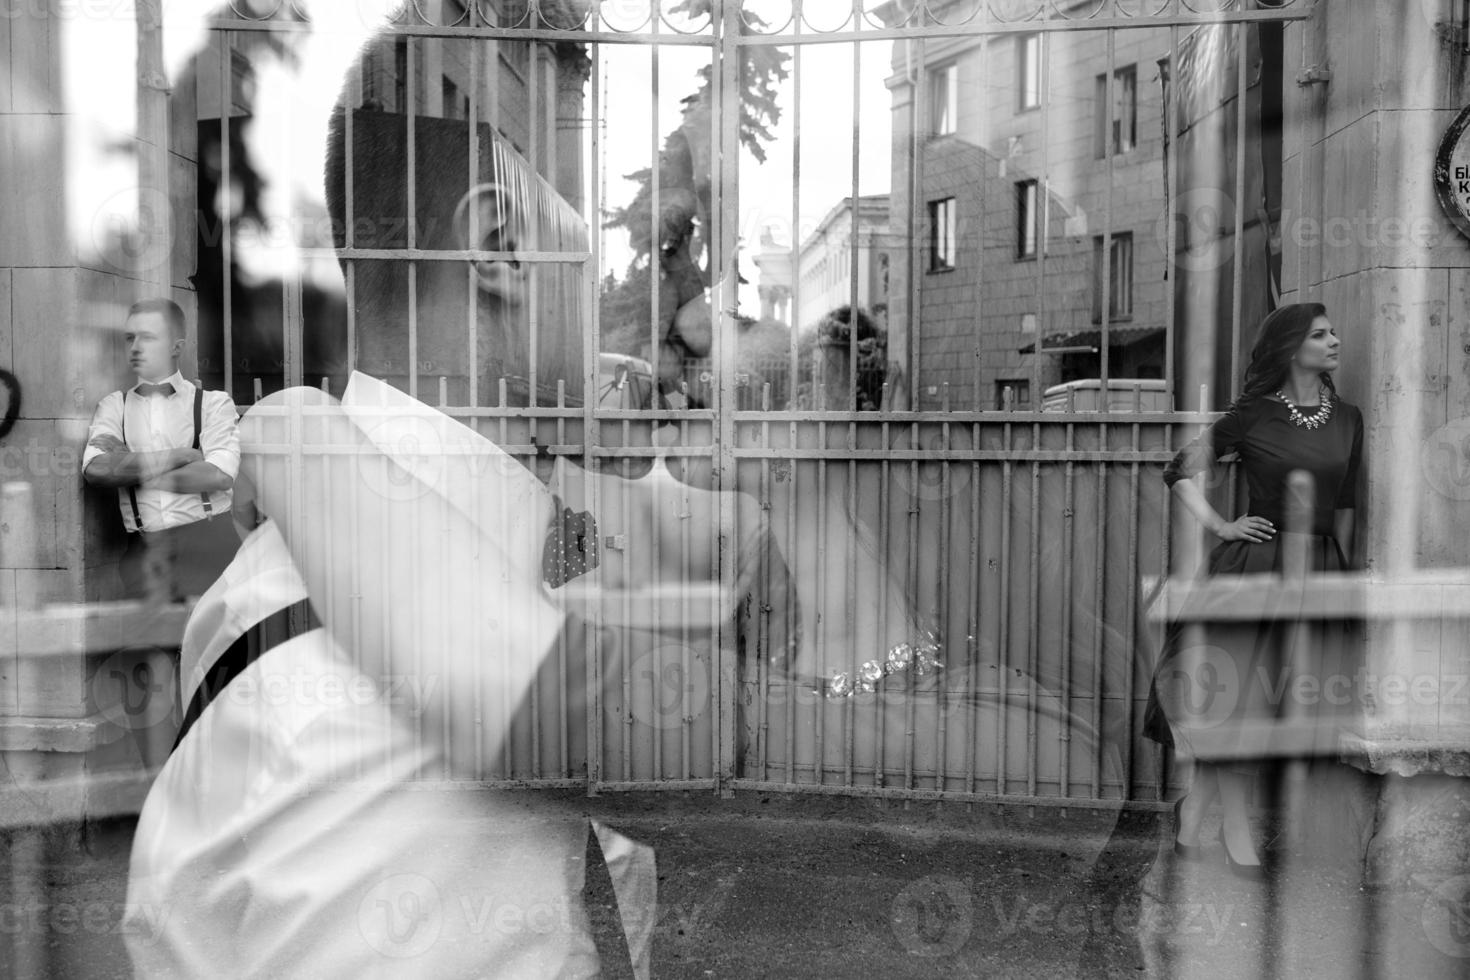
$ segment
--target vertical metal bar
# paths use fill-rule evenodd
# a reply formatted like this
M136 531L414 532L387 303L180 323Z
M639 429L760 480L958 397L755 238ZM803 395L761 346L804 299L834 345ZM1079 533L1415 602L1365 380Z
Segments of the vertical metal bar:
M406 243L410 250L417 248L416 149L416 48L413 36L407 36L402 39L406 47L406 67L407 75L405 92L407 136ZM408 260L409 291L408 382L410 395L418 397L417 317L416 261Z
M800 633L802 637L815 634L814 623L810 621L816 610L800 610L798 602L792 600L798 593L795 585L802 573L803 557L798 550L797 521L797 486L800 469L799 461L794 452L798 445L798 422L793 418L788 424L788 447L794 454L789 461L790 472L785 504L788 517L786 529L786 561L788 572L786 607L800 615ZM785 743L786 749L785 782L792 785L795 781L796 751L796 688L788 681L785 699ZM806 643L804 638L796 651L790 655L794 658L801 657ZM816 697L823 696L820 690Z
M688 701L689 678L691 673L689 607L688 602L680 604L680 716L682 779L691 779L692 715ZM690 520L687 516L680 520L680 554L681 584L688 594L692 569L690 542ZM681 515L690 515L690 491L687 482L681 480ZM688 424L687 418L680 420L680 446L689 445ZM707 570L706 580L717 581L719 577L718 556L713 567ZM716 637L720 632L733 628L733 622L728 625L722 622L716 626ZM681 466L688 466L686 459L681 461ZM706 534L713 532L715 528L707 528ZM711 724L716 722L712 713Z
M825 614L827 594L827 495L828 491L827 470L827 459L824 453L815 459L817 470L816 517L817 535L815 576L816 580L815 594L818 607L817 638L817 659L820 677L826 678L832 676L832 666L828 660L828 618ZM817 701L814 750L815 781L819 786L825 782L825 745L826 709L825 698ZM817 423L818 449L824 451L828 443L826 422L819 415Z
M851 456L848 460L845 505L849 519L845 536L845 548L848 558L845 570L844 614L848 623L855 622L857 607L856 584L858 573L858 553L860 549L853 524L857 513L856 485L858 477L857 459ZM852 786L854 782L855 728L858 706L854 701L844 713L844 786ZM847 448L851 453L857 450L857 423L849 421L847 432ZM875 711L881 712L881 690L874 698ZM849 335L855 335L857 307L853 307L852 325L854 329Z
M886 559L890 552L891 524L889 509L891 505L891 470L889 458L886 454L880 463L879 510L879 577L876 624L881 647L888 643L887 614L891 585ZM876 720L874 786L885 785L887 764L886 741L886 703L880 696ZM890 446L890 424L885 418L881 425L882 444L885 448Z
M925 42L919 39L914 97L911 101L909 214L906 226L909 232L908 264L909 268L908 286L909 294L908 321L905 327L907 336L908 362L905 367L909 381L906 409L921 409L921 332L918 327L922 315L920 282L925 223L929 209L922 197L924 186L924 129L927 125L925 80L927 76Z
M919 594L918 585L918 564L920 504L918 495L914 494L908 511L906 551L907 560L905 597L915 597ZM911 789L915 787L916 726L916 699L910 696L907 700L905 715L904 789ZM909 487L916 488L921 486L919 478L919 460L917 456L909 461ZM916 449L921 446L919 425L916 421L911 427L911 445Z
M233 245L231 229L227 218L219 215L221 222L220 232L221 249L223 382L225 391L234 399L233 374L234 349L233 342L232 289ZM220 107L221 181L227 185L232 179L232 152L230 143L231 73L232 48L230 31L215 31L220 53ZM346 230L348 247L352 246L353 205L352 178L352 113L350 105L346 113L346 146L344 157L347 178L346 191ZM348 262L348 325L349 349L352 342L354 312L352 282L353 263ZM360 80L359 70L354 69L353 76Z
M1105 123L1104 133L1105 171L1103 238L1101 264L1098 272L1102 286L1100 301L1100 360L1099 411L1107 412L1109 408L1110 327L1112 318L1113 290L1112 226L1114 219L1115 148L1113 138L1116 61L1115 30L1109 29L1106 33L1106 56L1104 81Z
M860 160L860 88L861 42L853 42L851 84L852 134L850 164L851 217L849 242L847 250L849 297L848 363L847 380L848 403L843 409L850 410L861 407L858 397L858 277L861 242L861 201L859 196ZM850 725L852 712L848 712Z
M1237 89L1235 159L1235 179L1233 203L1234 217L1234 234L1233 247L1230 369L1228 382L1232 400L1238 393L1241 379L1238 368L1242 321L1241 305L1243 293L1242 273L1245 182L1245 138L1246 118L1248 25L1239 22L1236 26L1237 54Z
M589 43L591 63L589 84L591 108L589 126L591 179L587 181L590 206L586 212L599 227L589 238L590 261L582 267L583 292L589 319L589 329L583 331L583 356L584 396L582 466L583 491L594 515L604 513L605 502L602 487L603 458L595 451L601 447L601 425L597 418L600 388L600 344L601 328L599 294L603 240L601 225L603 183L602 130L602 74L601 43ZM600 780L603 751L604 690L602 677L605 610L597 603L590 622L584 626L584 651L588 689L586 716L582 719L587 741L589 786ZM600 7L594 5L590 13L592 29L600 29ZM565 775L570 775L571 759L564 757ZM595 544L602 551L601 541Z
M504 728L505 734L502 745L502 776L509 779L513 771L511 751L510 720L513 716L514 705L509 700L509 686L504 675L506 668L502 666L502 694L498 724ZM507 415L500 415L499 420L497 445L506 446L510 444ZM498 405L507 405L507 378L502 377L497 380ZM525 463L534 471L535 461L531 459Z
M981 575L980 550L982 515L980 487L981 467L978 459L970 462L970 513L971 517L967 590L969 605L967 621L966 652L968 673L966 690L961 692L961 703L966 705L965 752L966 793L972 794L976 792L978 760L977 745L978 732L980 675L978 667L980 648L979 644ZM971 446L978 450L981 444L981 425L976 421L971 427Z
M799 381L799 359L798 342L799 334L805 325L801 321L802 268L801 263L802 248L800 210L801 195L800 190L801 152L800 115L802 103L802 45L797 43L792 46L792 66L791 73L793 117L792 184L792 205L790 238L791 296L788 366L787 408L792 411L798 407L797 396ZM795 31L800 35L801 21L798 8Z
M478 40L471 39L462 42L468 46L469 76L469 89L467 119L468 164L467 188L472 189L481 183L481 167L478 125L480 102L480 67L484 49ZM478 343L479 301L478 281L475 266L472 262L466 269L468 315L467 326L468 405L479 407L479 347ZM473 202L468 209L468 248L479 249L482 245L479 202ZM472 0L468 4L468 25L477 26L479 3ZM472 416L468 421L478 432L478 419Z
M973 351L973 386L972 411L984 411L986 401L983 386L984 375L982 369L984 359L982 339L985 335L984 285L986 241L984 232L987 209L987 180L980 180L975 188L977 221L975 236L975 269L972 298L975 315L973 332L975 347ZM990 133L990 86L986 83L990 77L990 47L987 42L976 45L979 63L978 96L976 100L979 106L979 133ZM1038 361L1041 337L1038 331L1035 340ZM979 429L978 424L972 434L978 437ZM972 579L972 585L978 585L978 579ZM963 101L957 97L956 106ZM972 444L978 448L978 440ZM956 87L960 84L957 76Z
M1140 450L1140 424L1137 420L1141 411L1141 389L1135 383L1131 447L1133 458L1129 464L1129 496L1128 573L1125 580L1126 604L1123 610L1124 644L1121 655L1124 662L1124 679L1122 697L1123 724L1119 727L1122 733L1122 799L1132 799L1135 782L1133 770L1134 761L1133 746L1134 652L1137 648L1136 637L1139 570L1139 541L1140 511L1138 454Z
M662 541L662 534L657 531L664 519L664 507L658 474L650 481L651 511L656 516L653 525L655 530L650 545L652 564L649 581L656 581L664 565ZM662 631L662 611L656 602L653 606L650 631L653 648L650 653L652 660L652 675L648 679L650 689L648 696L653 697L656 709L658 693L657 686L663 670ZM651 751L652 779L658 779L662 772L662 740L660 728L654 726L651 735ZM654 459L654 468L668 465L668 457ZM631 722L633 714L629 709L627 716ZM650 712L650 718L656 719L656 715Z
M948 453L952 449L951 426L948 420L941 423L942 444L945 455L939 462L941 468L939 538L935 549L936 563L936 596L935 627L942 649L948 649L953 639L949 626L951 577L948 573L951 566L953 539L952 471ZM936 773L936 790L946 790L946 765L948 746L948 718L945 709L950 694L949 671L940 671L937 678Z
M1028 796L1037 796L1039 742L1039 636L1042 625L1040 604L1041 518L1040 502L1041 490L1040 461L1032 460L1030 468L1030 543L1028 597L1029 624L1027 639L1027 776ZM1041 427L1039 423L1032 423L1032 449L1040 449Z
M1167 488L1162 486L1162 481L1156 481L1154 485L1154 492L1161 495L1160 518L1160 559L1159 574L1165 582L1173 576L1172 521L1172 492ZM1170 753L1161 753L1165 770L1161 773L1156 798L1163 801L1167 793ZM1162 427L1165 451L1172 451L1174 424L1168 423ZM1161 655L1163 651L1156 651L1156 656ZM1151 639L1154 634L1152 629L1149 634Z
M549 269L544 263L536 262L529 265L530 283L527 299L528 326L527 331L529 405L534 408L540 404L540 334L540 297ZM544 74L544 53L540 41L528 40L529 50L527 66L528 114L528 161L533 174L542 174L541 140L548 138L543 132L540 110L541 81ZM540 225L536 213L524 214L532 248L539 250L544 247ZM529 199L522 204L529 210Z
M1180 27L1176 24L1170 27L1169 72L1164 110L1166 115L1165 127L1166 143L1164 154L1167 212L1165 268L1166 283L1165 296L1165 361L1164 365L1166 388L1172 403L1177 404L1183 401L1176 395L1175 356L1177 325L1176 293L1178 270L1175 264L1177 253L1177 219L1174 210L1178 202L1178 96Z
M618 659L620 666L622 695L621 756L622 779L626 782L632 779L631 757L632 753L633 695L630 659L633 653L632 641L633 635L625 628L617 639L621 655ZM623 464L625 487L621 488L622 510L621 527L626 530L634 527L632 508L633 493L631 489L633 457L624 455ZM653 581L657 571L657 535L654 536L650 549L651 563L646 573L648 581ZM631 445L631 424L626 418L623 422L622 445L625 450ZM624 622L631 622L632 605L629 591L624 590ZM656 521L660 518L654 498L652 512ZM659 459L652 459L652 466L660 466ZM635 574L630 566L628 578L633 579ZM656 630L650 630L650 637L656 637Z
M1036 176L1036 194L1035 219L1038 225L1036 248L1036 281L1037 329L1031 375L1031 386L1036 398L1042 397L1043 347L1049 321L1046 302L1045 271L1050 219L1049 131L1050 113L1050 32L1042 31L1039 36L1038 46L1039 76L1039 172Z
M655 44L649 46L650 64L650 270L650 359L655 373L654 384L657 385L661 355L660 273L662 262L662 223L660 217L661 193L659 122L660 74L660 48ZM652 21L653 33L658 34L659 19L656 9Z
M755 688L756 733L755 762L756 779L768 780L770 672L770 664L779 654L771 648L771 569L772 559L771 536L771 457L763 454L760 464L759 500L760 508L760 573L758 585L759 615L758 625ZM771 447L770 435L771 387L767 383L762 390L760 433L760 447L768 452ZM781 655L790 656L789 646ZM789 617L786 626L790 629ZM783 611L790 609L783 605Z
M739 123L742 104L739 4L722 4L723 20L717 49L723 126L711 133L711 158L721 160L721 204L712 214L713 240L718 250L711 255L711 267L721 270L710 305L718 384L716 425L717 487L723 491L737 486L736 430L735 426L736 314L738 307L738 207ZM722 621L718 633L718 733L712 733L718 792L727 793L734 772L737 646L733 623ZM723 594L733 593L737 581L738 545L741 539L735 494L722 492L719 496L719 580Z
M1007 421L1003 425L1002 448L1007 455L1002 464L1001 541L1000 552L1000 579L997 656L997 794L1006 795L1008 758L1007 754L1008 700L1008 685L1011 601L1010 582L1012 464L1009 455L1013 448L1011 423ZM1010 402L1007 396L1005 408L1010 409Z
M1073 646L1072 641L1073 606L1075 599L1073 588L1075 517L1074 513L1075 495L1075 423L1069 420L1065 427L1067 461L1064 468L1064 497L1061 527L1062 543L1061 570L1062 574L1060 632L1060 696L1059 795L1066 798L1071 792L1071 759L1070 744L1073 732L1071 702Z
M1107 544L1107 491L1108 465L1105 454L1108 448L1108 425L1104 422L1098 424L1098 470L1096 492L1096 545L1094 578L1092 702L1091 729L1094 740L1092 793L1094 799L1102 799L1102 747L1101 743L1103 696L1104 628L1106 608L1105 575Z

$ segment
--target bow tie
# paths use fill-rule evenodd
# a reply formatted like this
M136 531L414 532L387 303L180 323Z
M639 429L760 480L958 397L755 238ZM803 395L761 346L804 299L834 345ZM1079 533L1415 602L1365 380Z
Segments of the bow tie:
M166 397L175 394L175 387L169 382L164 383L154 384L143 383L138 385L135 390L142 396L146 397L151 396L156 394L160 394Z

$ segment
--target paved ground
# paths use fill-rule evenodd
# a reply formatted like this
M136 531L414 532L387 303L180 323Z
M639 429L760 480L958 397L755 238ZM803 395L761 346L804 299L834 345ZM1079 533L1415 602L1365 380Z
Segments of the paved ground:
M1357 887L1355 869L1315 865L1279 875L1273 887L1236 880L1213 861L1183 866L1158 858L1161 823L1155 815L1035 808L921 804L905 806L839 798L742 795L733 800L672 794L583 800L581 806L658 850L661 888L654 960L655 977L1239 977L1470 976L1470 936L1465 936L1465 953L1424 938L1444 926L1452 940L1465 925L1416 895L1370 896ZM0 939L40 938L48 961L39 975L95 980L130 976L117 927L123 901L130 824L114 822L90 827L81 848L75 828L53 833L42 854L11 848ZM589 906L610 977L629 977L606 878L594 871L589 877ZM45 892L16 891L44 881ZM11 959L0 973L20 970Z

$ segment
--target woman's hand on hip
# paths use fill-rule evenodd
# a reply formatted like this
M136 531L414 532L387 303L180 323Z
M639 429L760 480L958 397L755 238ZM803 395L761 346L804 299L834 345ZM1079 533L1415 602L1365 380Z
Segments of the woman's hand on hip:
M1274 537L1275 527L1268 519L1257 516L1244 516L1233 521L1225 523L1216 531L1216 536L1225 541L1245 541L1257 543L1269 542Z

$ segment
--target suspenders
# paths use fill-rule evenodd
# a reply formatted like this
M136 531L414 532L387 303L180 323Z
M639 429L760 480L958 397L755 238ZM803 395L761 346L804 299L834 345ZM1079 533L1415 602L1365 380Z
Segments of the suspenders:
M203 388L196 384L192 410L193 433L192 448L197 450L201 448L200 438L202 425L202 406ZM140 510L136 496L135 487L129 486L127 490L136 530L142 533L143 527ZM122 421L121 425L122 441L126 444L126 421L127 399L132 389L124 389L123 397ZM200 493L206 520L212 515L212 505L208 493Z

